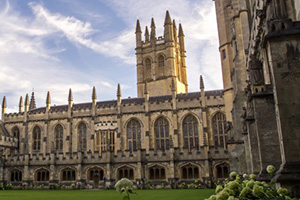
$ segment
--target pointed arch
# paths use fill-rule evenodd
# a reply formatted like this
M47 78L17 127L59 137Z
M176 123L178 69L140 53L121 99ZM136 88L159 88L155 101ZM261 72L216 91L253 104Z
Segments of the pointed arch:
M161 77L165 75L164 73L165 69L165 56L163 54L159 54L157 58L158 62L158 76Z
M21 170L19 169L15 169L17 168L13 169L9 172L10 176L10 182L21 182L22 180L23 174Z
M226 115L221 112L217 112L213 115L212 120L212 129L214 140L214 144L216 148L218 147L222 147L226 149L227 147L227 136L228 138L226 131L225 132L226 126Z
M41 128L37 125L33 128L32 137L33 145L32 147L34 151L39 151L41 147Z
M35 182L44 182L49 181L50 175L50 171L48 169L44 168L38 168L40 169L36 169L34 173L34 178Z
M60 171L60 180L63 181L75 181L76 179L76 170L74 168L70 167L64 167L66 168L62 168Z
M148 56L144 61L144 66L145 70L144 72L145 80L151 79L151 74L152 62L150 58Z
M166 118L161 116L162 117L157 118L154 124L154 129L155 147L157 151L158 149L164 151L169 149L170 147L170 140L169 142L170 136L170 127L169 122Z
M127 134L127 146L130 152L136 151L138 149L141 142L141 125L139 121L133 118L134 119L130 119L130 120L127 124L126 128Z
M152 166L148 168L148 179L151 180L165 180L167 178L166 175L166 168L164 166L155 164L155 165Z
M63 149L63 126L61 124L57 124L55 127L54 132L55 149L58 151L62 151Z
M116 169L117 173L117 175L116 175L118 180L123 179L121 178L126 178L130 180L134 180L134 170L135 172L134 168L128 165L123 165L121 166Z
M227 162L222 162L215 164L214 169L214 174L215 178L227 178L229 177L230 167L229 163Z
M199 166L193 163L187 163L185 164L180 167L181 171L181 179L199 179L200 177L200 170Z
M78 123L77 129L78 141L78 149L79 151L83 151L86 150L87 146L87 127L86 123L82 121L83 122Z
M17 149L19 149L20 143L20 129L16 126L14 126L11 131L11 136L17 139L18 141L17 145Z
M191 149L195 148L199 150L199 125L198 121L194 115L190 114L189 114L184 117L182 124L183 140L184 148L189 150L190 152L191 150Z
M98 166L95 166L91 167L86 170L87 172L87 179L90 180L94 180L96 176L97 178L97 180L104 180L105 174L105 172L103 168Z

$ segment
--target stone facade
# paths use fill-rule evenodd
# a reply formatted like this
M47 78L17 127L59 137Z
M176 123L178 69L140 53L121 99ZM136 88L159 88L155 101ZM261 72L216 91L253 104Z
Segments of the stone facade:
M97 101L95 86L92 93L92 102L77 104L73 103L73 96L70 88L67 105L51 106L51 100L49 91L47 94L45 107L36 108L33 92L30 102L27 94L24 103L21 97L18 113L6 113L6 98L3 104L2 120L0 124L1 143L0 182L9 182L15 185L44 185L49 188L58 183L70 186L73 182L79 187L96 188L111 187L119 178L126 177L133 180L135 184L150 182L154 184L166 183L174 186L181 182L193 182L198 179L203 185L209 186L213 180L228 177L230 166L228 156L227 140L228 136L228 124L226 119L223 90L205 91L202 76L200 80L200 87L199 92L187 93L187 87L184 44L182 28L179 24L179 37L177 42L175 21L172 22L168 11L166 15L164 38L160 37L156 38L154 21L152 18L151 40L146 34L145 42L141 42L141 32L138 20L137 25L137 54L138 98L122 99L120 84L117 88L117 100L107 101ZM146 61L149 57L151 75L145 79ZM157 67L163 74L157 79ZM158 61L159 55L163 59Z
M272 164L279 170L274 179L278 185L290 188L299 197L300 185L300 158L299 131L300 99L298 89L299 82L300 48L300 21L299 14L300 6L298 0L215 0L218 23L224 83L225 110L232 115L232 121L233 143L240 139L244 140L244 148L247 170L243 169L249 173L258 173L261 180L270 179L265 170L267 165ZM241 164L231 162L231 166L245 164L237 155L237 160ZM230 94L226 96L226 89ZM231 99L228 104L226 99ZM231 89L235 92L230 93Z

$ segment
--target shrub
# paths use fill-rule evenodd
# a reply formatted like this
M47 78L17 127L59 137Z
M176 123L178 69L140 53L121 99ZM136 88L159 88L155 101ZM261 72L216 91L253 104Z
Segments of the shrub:
M277 191L272 183L273 182L268 183L261 181L255 181L257 175L253 174L249 176L245 174L243 176L243 181L235 171L230 173L231 180L225 180L222 184L218 184L215 191L215 195L213 195L207 200L239 200L237 199L244 200L252 199L263 200L288 200L292 198L289 195L289 191L284 188L279 188ZM271 177L272 177L275 172L275 168L272 166L268 166L267 170Z
M0 190L4 190L3 184L1 182L0 185Z
M42 184L41 183L40 187L43 191L44 188L44 185Z
M5 190L12 190L13 188L12 184L11 183L8 183L7 185L6 183Z
M123 200L130 200L130 194L136 194L133 191L133 182L130 180L126 178L122 178L122 179L118 181L115 185L116 190L120 193L124 193L127 195L123 196Z
M180 183L180 188L183 189L187 189L188 186L187 185L185 182L181 182L183 183Z
M147 189L152 189L153 187L151 183L152 182L147 181L149 182L146 182L145 187Z
M73 183L72 182L71 187L73 190L76 190L76 185L77 184Z

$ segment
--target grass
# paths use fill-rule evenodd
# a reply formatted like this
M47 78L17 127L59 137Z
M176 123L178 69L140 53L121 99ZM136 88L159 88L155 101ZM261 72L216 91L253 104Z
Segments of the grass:
M122 200L123 195L118 193L114 190L52 190L7 190L5 191L0 191L0 200L70 200ZM210 189L180 189L176 190L134 190L138 195L131 195L131 200L183 200L202 200L209 197L215 191Z

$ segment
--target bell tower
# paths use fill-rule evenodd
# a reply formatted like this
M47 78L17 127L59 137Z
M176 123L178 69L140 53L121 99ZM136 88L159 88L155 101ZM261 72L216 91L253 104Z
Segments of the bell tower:
M145 28L145 39L142 41L142 33L139 20L137 20L136 31L136 49L137 69L137 91L138 97L143 97L146 82L149 96L153 96L172 95L172 81L174 81L176 93L188 93L188 87L186 69L186 55L183 29L180 23L177 37L177 28L174 20L172 21L169 13L167 10L164 25L164 35L157 37L156 34L156 27L153 17L151 20L150 33L149 35L148 27Z

